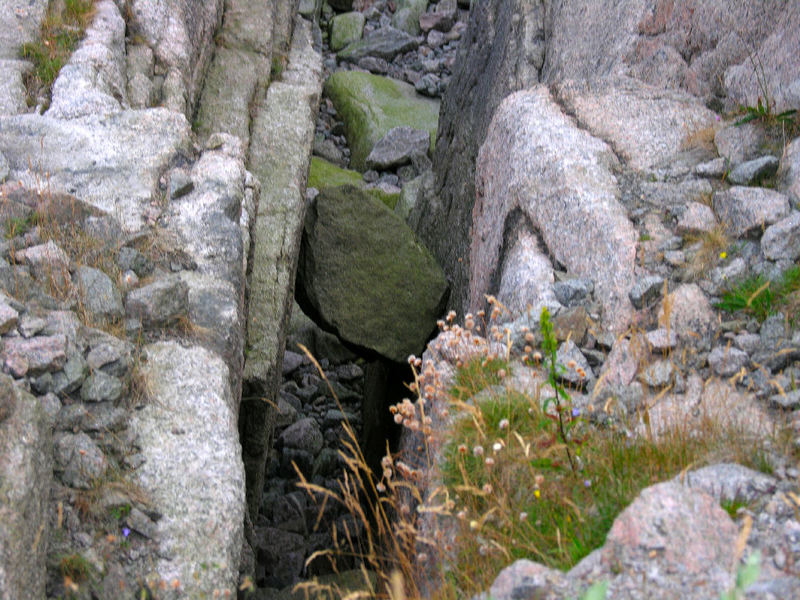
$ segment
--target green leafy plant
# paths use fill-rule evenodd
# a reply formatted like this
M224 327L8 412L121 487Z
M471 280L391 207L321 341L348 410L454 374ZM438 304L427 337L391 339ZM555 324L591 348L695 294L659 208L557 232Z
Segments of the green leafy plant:
M745 598L746 589L756 582L759 576L761 567L761 557L760 552L756 551L749 555L745 563L738 568L734 588L720 595L720 600L740 600Z
M796 108L775 114L773 110L773 102L767 97L766 101L762 100L762 96L759 96L755 107L751 106L742 107L746 115L734 123L735 126L740 126L755 120L760 120L768 124L781 124L792 125L794 117L797 112Z
M800 265L795 265L785 270L776 280L770 280L760 275L747 278L723 293L722 299L716 304L717 308L730 312L743 311L762 321L782 307L796 303L798 293L800 289Z

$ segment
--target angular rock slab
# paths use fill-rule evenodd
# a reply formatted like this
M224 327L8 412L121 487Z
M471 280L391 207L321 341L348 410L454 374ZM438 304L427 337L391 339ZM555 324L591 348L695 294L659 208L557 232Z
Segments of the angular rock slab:
M621 79L587 82L568 81L556 86L556 94L569 113L575 115L579 123L596 136L606 141L632 167L639 170L649 169L666 162L681 150L691 133L713 126L716 121L716 115L701 104L697 99L682 92L659 89L632 79Z
M441 316L447 292L447 283L439 266L406 225L387 208L354 186L324 189L307 212L297 276L297 299L304 311L347 342L373 351L393 361L404 362L410 354L419 355Z
M45 598L47 540L49 531L48 522L48 504L53 473L52 424L39 400L14 385L13 380L5 374L0 374L0 524L0 598L11 600L15 598Z
M341 71L332 75L325 84L324 92L332 101L345 125L348 142L351 148L351 166L359 171L364 169L366 159L375 144L394 127L405 126L428 131L431 136L431 150L435 140L438 122L439 102L419 96L411 85L393 79L355 71Z
M158 561L149 572L139 574L146 579L179 580L181 589L166 592L164 598L203 597L236 593L245 514L245 478L237 427L237 400L231 392L229 369L217 355L198 347L185 348L174 342L159 342L145 347L141 369L148 400L144 407L133 413L129 426L137 434L145 463L135 471L135 481L150 498L154 510L163 515L157 522Z
M470 253L470 309L479 309L491 288L492 277L504 259L500 256L506 222L515 210L523 213L533 228L537 229L550 253L572 273L595 280L595 295L603 306L605 323L612 331L621 332L627 325L634 311L627 294L633 283L633 272L636 248L636 233L617 199L618 191L617 182L610 169L617 161L605 143L579 129L561 111L543 85L510 95L498 108L478 157L476 172L476 200L473 210L473 229ZM535 305L538 299L530 298L528 303Z
M68 193L116 217L126 232L137 232L146 224L144 215L157 195L158 177L178 152L189 153L191 130L184 116L159 108L142 111L125 111L106 117L89 117L64 121L36 115L0 117L0 150L10 163L10 179L19 180L33 189L44 186L47 191Z

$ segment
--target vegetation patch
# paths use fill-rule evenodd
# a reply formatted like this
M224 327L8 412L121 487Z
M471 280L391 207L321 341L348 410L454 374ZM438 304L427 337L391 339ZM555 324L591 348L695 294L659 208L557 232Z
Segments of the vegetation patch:
M716 304L717 308L733 313L739 311L743 311L761 321L765 320L768 316L784 309L788 315L796 315L798 306L800 306L800 265L796 264L786 270L776 280L770 280L761 275L753 276L745 279L723 293L721 301Z
M27 104L33 107L41 96L49 97L53 83L61 69L84 36L85 30L93 15L93 0L63 0L63 2L51 2L41 28L41 35L38 41L23 44L20 50L20 57L32 61L34 67L25 77L25 84L27 92Z

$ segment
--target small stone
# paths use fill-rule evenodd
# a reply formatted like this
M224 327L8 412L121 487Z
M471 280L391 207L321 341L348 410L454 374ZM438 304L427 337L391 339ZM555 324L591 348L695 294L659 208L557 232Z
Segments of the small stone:
M432 73L428 73L419 78L414 85L416 91L421 94L431 97L439 97L442 93L442 79L437 75Z
M786 196L770 189L735 186L727 190L719 191L714 194L712 201L713 209L720 221L727 225L732 235L739 237L760 231L764 227L774 224L789 215L790 207Z
M16 327L19 319L19 313L5 302L0 301L0 335L7 333Z
M635 308L641 309L660 298L663 287L664 281L662 277L654 275L650 275L638 279L629 292L629 297Z
M770 177L776 173L780 163L778 159L772 156L764 156L759 158L744 162L737 165L732 169L728 175L727 179L731 184L738 185L750 185L759 181L764 178Z
M679 219L676 228L676 232L681 235L688 234L694 234L712 231L717 225L717 220L711 208L704 204L696 202L690 202Z
M17 262L30 266L36 280L45 287L50 294L65 294L69 292L71 284L69 269L69 257L60 247L51 240L47 242L19 251L14 255Z
M643 369L639 376L640 380L647 385L653 388L660 388L669 385L673 380L675 373L675 368L670 360L663 359L655 362Z
M677 336L674 331L668 330L665 328L660 328L646 333L645 337L652 350L655 352L661 352L676 349L678 341Z
M367 169L390 170L402 165L411 163L412 157L416 155L426 155L430 144L430 134L426 131L405 126L391 128L375 145L366 160Z
M56 465L56 471L60 471L60 479L68 486L83 489L90 489L94 483L104 475L108 467L108 462L104 454L86 433L73 434L65 433L57 437L54 444L54 449Z
M358 11L354 11L334 16L331 22L329 47L335 52L340 50L349 44L357 41L362 38L365 22L365 18L364 14Z
M559 303L566 307L576 306L583 303L589 299L590 295L593 291L594 286L592 281L588 279L576 278L570 278L554 283L553 290L555 296Z
M117 401L121 397L123 390L123 385L121 380L115 377L106 374L101 371L96 371L85 380L81 388L81 398L84 402Z
M136 507L132 507L130 512L127 516L125 520L130 529L149 539L156 539L158 531L157 526L146 514Z
M734 341L735 345L741 350L749 354L755 351L759 346L761 339L759 335L747 332L735 335Z
M136 249L124 245L118 252L117 263L122 271L133 271L139 277L144 277L152 273L154 267L151 261Z
M722 156L707 162L701 163L695 166L694 171L695 175L708 178L720 178L724 175L726 168L726 160Z
M124 313L121 294L110 278L100 270L85 266L81 266L76 270L74 280L77 289L81 300L81 304L92 317L101 321L121 318Z
M29 373L34 374L58 371L63 367L66 361L66 348L67 344L65 335L57 335L53 336L39 336L28 339L20 338L13 338L7 339L3 352L7 365L17 378ZM20 371L20 366L24 363L24 370Z
M686 257L684 252L679 250L672 250L664 252L664 261L668 264L673 267L680 267L686 264Z
M296 370L306 362L305 356L292 351L286 350L284 354L282 366L282 373L285 378Z
M558 374L560 380L570 386L577 388L584 388L589 382L594 380L594 374L586 359L572 340L560 344L556 356L556 363L564 367L564 371Z
M178 277L168 277L129 292L126 302L126 312L129 317L140 319L143 324L155 326L167 324L188 313L188 286Z
M739 372L742 368L746 366L749 360L748 354L737 348L733 347L716 346L708 355L708 362L715 374L721 377L729 377Z
M582 306L577 306L559 311L551 320L553 327L553 333L557 340L561 341L569 339L573 340L578 345L582 344L588 327L589 318L586 309Z
M186 195L194 189L194 184L189 173L185 169L177 168L170 171L169 176L169 191L171 199L176 199Z
M316 455L321 449L323 445L323 436L316 421L312 418L303 418L298 421L289 427L280 435L279 439L285 447L305 451L312 455Z
M793 211L789 216L768 227L761 239L761 248L767 259L774 260L782 260L796 261L800 256L800 211Z
M21 318L20 322L18 326L18 330L23 337L30 338L38 334L44 330L47 325L47 321L39 317L28 314L24 314Z
M53 386L52 391L57 394L62 395L70 394L79 388L85 379L88 372L88 366L82 355L76 352L68 352L66 363L61 371L56 372L53 377Z
M769 397L769 402L772 407L784 410L794 411L800 408L800 388L786 393L773 395Z

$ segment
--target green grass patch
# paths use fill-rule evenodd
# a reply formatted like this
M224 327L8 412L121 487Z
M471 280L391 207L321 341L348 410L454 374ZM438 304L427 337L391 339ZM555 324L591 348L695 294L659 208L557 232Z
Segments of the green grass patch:
M28 95L27 100L29 106L33 106L42 94L50 94L52 85L61 69L84 36L85 30L93 15L93 0L64 0L64 3L52 2L42 23L39 40L23 44L20 49L20 57L33 62L33 68L25 77L24 81Z
M23 235L38 225L41 219L39 214L34 211L23 217L11 217L6 220L4 224L5 235L6 239L11 239L17 236Z
M721 300L716 304L717 308L733 313L739 311L743 311L761 321L780 310L788 307L790 316L795 314L800 290L800 266L794 264L774 280L770 280L760 275L750 277L740 282L734 287L724 292Z

